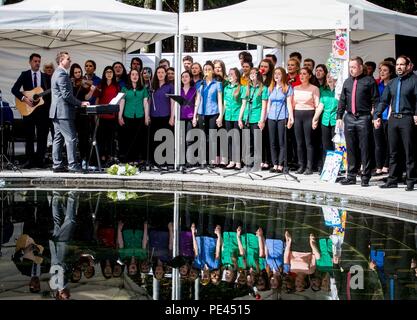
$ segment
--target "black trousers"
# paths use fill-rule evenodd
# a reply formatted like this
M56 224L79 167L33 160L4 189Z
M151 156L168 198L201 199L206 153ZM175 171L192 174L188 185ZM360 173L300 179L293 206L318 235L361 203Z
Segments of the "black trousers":
M349 113L347 113L344 118L344 129L346 141L348 168L348 179L356 180L356 177L359 171L361 164L363 165L362 179L369 180L371 176L371 150L369 149L372 130L372 126L371 115L364 115L356 117Z
M169 124L169 117L152 117L151 120L150 135L149 140L150 145L151 145L149 158L151 162L155 164L154 154L155 150L157 147L161 142L159 141L155 141L155 133L160 129L171 129L171 127Z
M267 121L266 120L264 128L262 131L262 162L270 165L272 162L271 152L270 145L270 139L268 125L269 122Z
M217 126L216 121L219 115L220 114L215 114L213 115L209 115L201 116L203 115L198 115L198 128L205 131L204 132L206 137L206 159L201 159L202 161L206 160L201 164L205 164L216 161L215 157L218 155L219 148L218 147L216 151L214 148L214 144L210 143L209 138L209 130L212 129L216 129L217 131ZM212 156L211 160L210 158L210 153Z
M401 176L400 167L398 162L399 158L399 149L402 144L405 153L406 165L407 183L416 183L415 162L415 148L413 142L413 138L415 135L415 128L413 116L408 115L400 119L395 118L391 116L388 121L388 134L390 154L389 169L389 173L388 182L397 182L397 177Z
M374 128L373 135L374 133L375 149L375 156L376 168L381 169L389 166L389 155L388 132L388 120L383 120L381 126L377 129Z
M77 112L76 115L76 121L75 119L78 141L79 152L81 160L87 160L90 150L91 138L93 126L93 118L87 115ZM94 159L94 157L91 158Z
M50 121L48 113L49 109L45 105L40 107L28 116L23 116L23 120L25 140L25 150L26 160L34 162L40 164L44 163L45 156L47 148L47 141L50 125ZM35 155L34 146L35 136L37 146L36 153Z
M270 151L273 165L278 165L283 166L284 164L285 157L287 150L285 141L286 135L286 129L285 125L286 123L286 119L278 120L274 120L268 119L269 140L270 142Z
M126 162L145 160L146 156L145 148L147 139L144 121L144 117L138 118L130 118L124 117L125 126L120 128L119 132L121 133L119 141L120 143L120 155Z
M315 110L295 110L295 121L294 125L297 148L298 162L300 167L305 168L312 169L314 156L314 148L312 138L313 132L312 125L312 121L314 114Z
M99 150L100 157L105 160L109 160L111 156L112 157L116 157L116 147L115 143L116 135L116 126L117 128L116 118L112 119L100 118L97 133L97 142Z
M334 151L335 147L333 142L332 140L335 134L335 126L326 126L322 124L321 127L321 134L323 149L323 158L322 162L324 163L324 160L326 156L327 151Z
M229 161L240 162L241 160L241 152L238 154L237 158L233 158L233 142L234 142L230 136L228 139L228 159ZM226 130L227 130L229 134L231 130L236 129L238 130L239 134L239 141L241 141L241 131L238 125L238 121L225 121ZM241 147L240 146L240 151L241 151Z

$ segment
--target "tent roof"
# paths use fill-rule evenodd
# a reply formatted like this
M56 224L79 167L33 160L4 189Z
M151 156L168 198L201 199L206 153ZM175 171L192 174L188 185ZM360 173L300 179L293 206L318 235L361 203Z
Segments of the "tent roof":
M334 39L334 29L354 28L360 30L355 39L356 31L352 32L351 39L355 40L362 40L375 37L382 34L393 33L409 35L414 35L417 28L417 17L400 13L380 7L363 0L298 0L294 1L282 0L248 0L241 3L222 8L197 12L184 13L180 15L180 33L185 35L202 36L211 38L249 43L273 47L284 45L293 45L301 42L318 39ZM358 17L357 24L351 23ZM365 34L364 30L374 32ZM352 9L352 16L349 14Z
M62 47L81 46L86 45L98 48L120 51L131 51L139 49L144 46L174 35L177 30L177 14L134 7L114 0L26 0L19 3L0 7L0 47L28 47L56 49Z

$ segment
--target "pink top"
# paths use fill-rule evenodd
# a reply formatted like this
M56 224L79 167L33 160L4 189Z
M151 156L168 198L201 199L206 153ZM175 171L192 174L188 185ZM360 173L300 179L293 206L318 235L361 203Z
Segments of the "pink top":
M305 88L298 86L294 87L293 103L295 110L314 110L318 107L320 98L320 92L319 88L311 84Z
M316 260L315 255L311 252L299 252L291 251L290 260L290 266L291 272L298 273L312 274L315 272L316 266Z

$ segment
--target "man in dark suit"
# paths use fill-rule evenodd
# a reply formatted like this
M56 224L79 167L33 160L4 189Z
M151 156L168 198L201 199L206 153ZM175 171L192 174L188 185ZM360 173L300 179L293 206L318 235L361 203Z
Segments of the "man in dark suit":
M62 157L62 149L65 142L67 149L68 172L82 172L80 165L76 162L76 153L77 141L75 123L75 110L76 106L85 106L90 104L86 101L82 102L73 96L73 91L72 84L67 71L70 67L71 61L69 54L66 52L59 52L56 59L58 67L52 76L51 83L51 94L52 100L49 115L53 122L55 132L52 149L53 163L53 172L66 172L67 170L64 165Z
M45 95L44 98L45 103L37 108L28 116L23 116L23 120L25 135L25 148L26 162L23 166L23 168L44 167L45 163L45 157L47 146L47 140L49 129L49 125L50 121L48 116L50 104L50 95ZM44 73L40 71L41 57L38 53L32 53L29 59L31 69L21 73L11 90L14 96L18 99L25 102L28 106L33 106L32 101L30 98L24 96L21 90L22 86L24 91L29 91L40 86L44 91L50 88L50 77ZM34 151L34 137L36 137L37 146L36 155Z

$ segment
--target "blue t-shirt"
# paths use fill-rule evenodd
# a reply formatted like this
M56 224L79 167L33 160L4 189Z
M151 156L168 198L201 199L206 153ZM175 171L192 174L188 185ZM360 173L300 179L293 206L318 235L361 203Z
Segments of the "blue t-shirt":
M385 86L383 81L381 81L378 86L380 97L382 97L382 95L386 86ZM390 105L387 105L385 110L384 111L382 115L382 120L388 120L389 106Z
M269 265L272 270L277 271L279 267L283 264L283 260L284 244L282 240L274 239L266 239L266 244L268 252L268 255L266 260L266 264Z
M210 237L204 236L198 236L196 238L198 249L198 256L194 260L193 266L199 269L203 269L206 263L210 271L211 270L220 268L220 259L215 260L216 243L218 239Z
M281 87L277 88L275 87L270 94L269 98L270 100L270 108L268 114L268 119L273 120L282 120L288 118L288 107L286 107L286 98L293 96L293 89L290 85L286 94L284 94Z
M200 95L200 101L198 109L198 115L214 115L219 113L219 109L218 92L222 93L223 91L222 83L217 81L213 79L208 85L205 80L201 82L201 86L197 89Z

